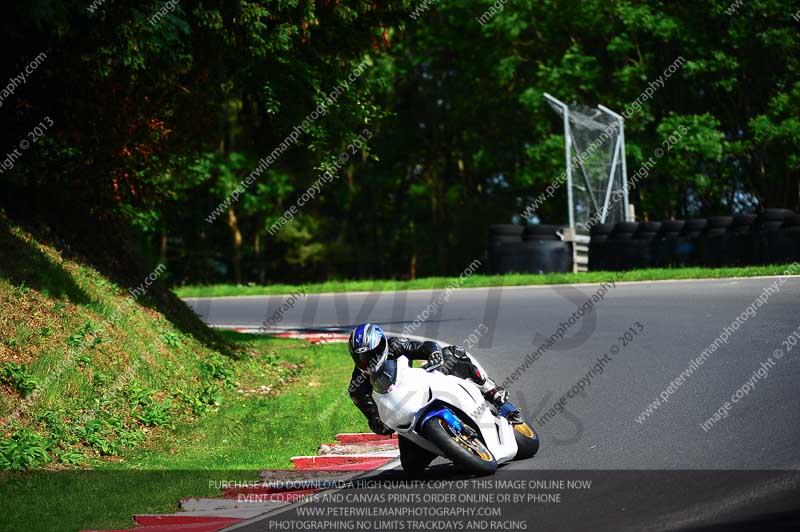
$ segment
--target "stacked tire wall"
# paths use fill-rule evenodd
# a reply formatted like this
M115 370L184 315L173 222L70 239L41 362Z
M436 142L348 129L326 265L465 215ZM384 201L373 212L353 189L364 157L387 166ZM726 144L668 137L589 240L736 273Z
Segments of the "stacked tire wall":
M675 220L660 222L623 222L615 224L599 224L592 227L589 260L589 270L624 270L641 268L698 267L723 267L790 263L800 260L800 214L784 209L767 209L757 215L741 214L730 216L716 216L705 219Z
M536 224L527 226L509 225L494 225L489 227L488 250L488 259L490 271L495 274L520 273L562 273L572 271L572 244L562 240L558 233L560 228L557 226Z

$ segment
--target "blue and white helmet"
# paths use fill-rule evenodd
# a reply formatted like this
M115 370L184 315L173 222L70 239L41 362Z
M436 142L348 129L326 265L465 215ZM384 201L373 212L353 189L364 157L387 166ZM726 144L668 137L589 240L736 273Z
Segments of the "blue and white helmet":
M365 323L355 328L351 334L349 340L349 351L357 367L364 372L372 370L381 366L388 356L388 342L386 336L383 331L378 325L370 323Z

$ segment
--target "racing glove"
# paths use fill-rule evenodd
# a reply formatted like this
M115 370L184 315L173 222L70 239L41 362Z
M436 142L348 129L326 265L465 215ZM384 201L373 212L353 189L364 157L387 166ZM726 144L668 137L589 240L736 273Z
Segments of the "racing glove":
M425 370L432 368L439 368L444 362L444 356L441 351L433 351L428 357L428 361L421 368Z
M454 357L460 360L464 360L469 359L464 348L460 346L454 345L450 345L452 346L447 346L442 350L447 352Z

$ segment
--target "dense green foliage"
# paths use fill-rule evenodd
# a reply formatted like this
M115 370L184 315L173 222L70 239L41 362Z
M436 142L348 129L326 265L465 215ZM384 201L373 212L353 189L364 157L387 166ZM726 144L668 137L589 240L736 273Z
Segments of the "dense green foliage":
M3 102L3 145L14 149L36 124L53 125L1 175L5 206L16 214L70 223L77 232L123 217L154 262L161 256L173 282L268 282L284 280L453 274L483 254L487 224L510 222L563 171L563 143L559 120L541 96L547 91L566 101L627 111L628 168L632 172L679 128L687 131L632 193L636 209L653 219L729 213L767 207L798 208L800 177L800 23L796 3L786 0L679 2L656 1L484 0L435 2L422 10L414 0L391 2L312 0L180 2L169 12L161 2L35 0L14 6L1 24L12 61L4 66L5 75L16 76L41 52L47 57ZM567 219L563 189L536 213L542 221L560 223ZM326 170L331 177L288 220L280 218ZM679 66L647 99L640 96L678 60Z

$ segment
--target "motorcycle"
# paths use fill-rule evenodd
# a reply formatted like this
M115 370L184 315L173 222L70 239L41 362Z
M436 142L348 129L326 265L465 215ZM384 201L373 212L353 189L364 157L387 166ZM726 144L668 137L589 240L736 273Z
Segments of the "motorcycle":
M498 464L533 457L539 449L539 436L528 423L512 424L504 417L498 416L473 382L437 371L441 364L419 368L412 367L408 359L402 356L395 359L387 359L369 372L373 390L372 395L382 421L398 433L401 464L404 470L412 476L418 475L438 456L444 456L471 474L486 475L496 472Z

